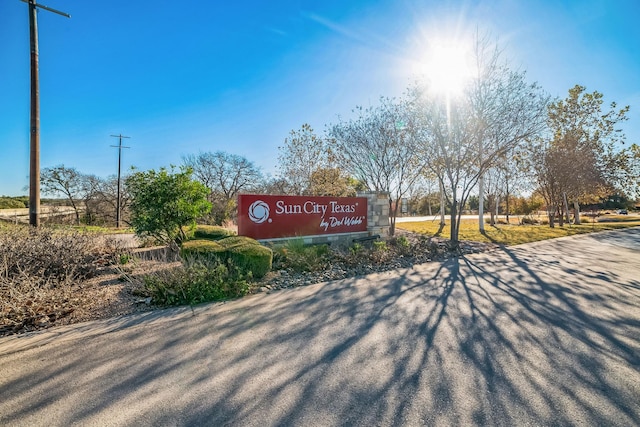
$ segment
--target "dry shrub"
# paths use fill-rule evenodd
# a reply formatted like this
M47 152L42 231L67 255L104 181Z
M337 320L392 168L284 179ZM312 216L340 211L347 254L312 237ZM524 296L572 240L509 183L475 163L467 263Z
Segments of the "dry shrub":
M35 229L27 227L0 227L0 334L40 328L70 314L79 303L74 292L84 279L94 276L99 268L118 262L121 251L112 239L100 235L48 229Z

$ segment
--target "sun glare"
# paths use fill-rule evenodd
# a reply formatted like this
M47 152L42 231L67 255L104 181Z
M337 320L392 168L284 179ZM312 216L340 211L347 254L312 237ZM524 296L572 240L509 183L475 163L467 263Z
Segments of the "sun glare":
M430 82L431 87L434 91L450 95L460 94L471 76L471 69L468 60L469 52L463 45L452 43L437 43L431 47L425 67L426 76Z

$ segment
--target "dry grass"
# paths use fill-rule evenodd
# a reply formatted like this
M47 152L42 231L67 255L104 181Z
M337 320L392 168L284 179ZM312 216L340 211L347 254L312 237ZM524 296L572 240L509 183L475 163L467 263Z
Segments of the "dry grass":
M500 224L493 226L485 224L485 234L480 233L477 220L461 220L459 239L472 241L513 245L592 232L640 226L640 218L631 216L607 216L607 222L586 223L579 225L567 225L560 227L556 224L556 228L551 228L547 225L530 225ZM450 227L447 223L443 229L440 229L438 221L424 221L420 222L397 223L398 228L427 235L448 238L450 234Z
M94 230L81 230L65 227L34 229L27 226L0 224L0 336L29 332L57 326L157 309L157 304L152 304L148 280L160 280L170 272L184 269L182 262L168 261L165 254L154 254L145 256L146 260L141 260L125 247L131 243L126 240Z
M71 317L78 311L81 317L86 307L91 305L84 291L96 277L117 274L113 267L118 265L123 250L113 241L100 235L69 231L46 229L34 229L24 226L13 226L1 225L0 230L0 334L38 329L54 323L60 323L60 319Z

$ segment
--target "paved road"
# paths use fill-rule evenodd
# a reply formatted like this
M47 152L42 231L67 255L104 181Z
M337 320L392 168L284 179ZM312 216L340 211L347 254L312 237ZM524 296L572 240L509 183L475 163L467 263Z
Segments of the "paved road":
M291 426L374 425L444 426L449 425L543 425L640 426L640 228L531 244L398 271L259 295L232 302L197 307L193 315L189 309L177 309L67 327L29 337L0 339L0 425L184 425Z
M28 223L29 219L29 208L15 208L13 209L0 209L0 219L13 222ZM68 216L74 214L75 210L70 206L45 206L40 206L40 218L46 218L56 216Z
M418 216L396 217L396 223L415 222L429 221L432 222L439 222L440 218L439 213L438 215L426 216ZM477 220L479 215L475 215L462 215L460 219L472 219ZM633 216L638 216L638 213L633 212L628 215ZM500 219L504 220L505 216L503 214L499 215ZM450 220L450 216L448 214L445 218L447 222ZM600 222L607 217L604 215L600 217ZM511 218L519 218L519 215L511 215ZM485 214L485 218L489 218L490 214ZM583 211L582 216L586 215ZM546 216L543 216L543 219L546 219Z
M414 222L420 222L424 221L439 222L440 220L440 215L434 215L432 216L415 216L397 217L396 220L397 223ZM479 215L462 215L460 219L477 219ZM446 221L450 221L450 216L448 215L444 217Z

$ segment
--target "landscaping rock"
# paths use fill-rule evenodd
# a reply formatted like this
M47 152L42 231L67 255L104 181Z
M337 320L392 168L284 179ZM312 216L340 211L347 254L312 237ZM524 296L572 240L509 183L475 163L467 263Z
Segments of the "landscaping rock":
M364 276L368 274L388 271L396 269L409 268L426 262L441 261L462 255L497 249L499 245L490 243L472 242L460 242L459 252L450 253L447 239L429 238L422 235L406 232L400 233L410 241L408 247L395 247L389 243L385 257L372 259L370 254L375 253L373 247L364 249L357 257L351 254L348 247L332 247L329 261L323 270L310 272L296 271L290 268L278 269L278 265L274 265L275 271L264 278L263 283L268 283L272 289L281 289L290 288L352 277ZM265 285L261 285L260 290Z

